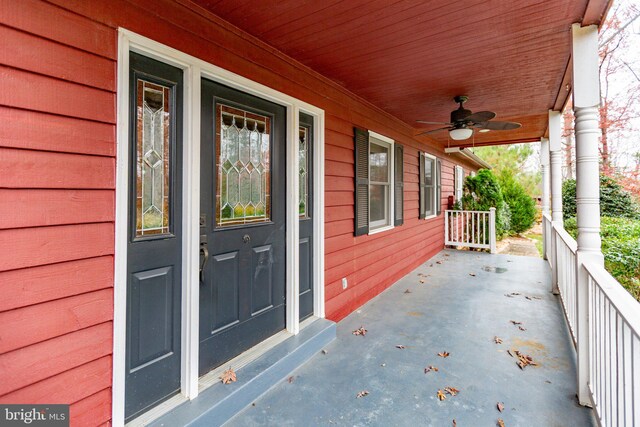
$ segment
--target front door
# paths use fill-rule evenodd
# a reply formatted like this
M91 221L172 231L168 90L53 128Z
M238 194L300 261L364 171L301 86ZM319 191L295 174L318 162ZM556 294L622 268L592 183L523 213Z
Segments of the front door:
M285 328L285 181L286 124L284 107L211 81L202 79L201 147L200 298L200 346L199 371L202 375Z
M182 190L181 167L182 139L181 121L182 103L182 70L136 54L130 53L130 142L127 267L126 362L125 397L125 417L127 421L154 405L180 391L181 345L181 292L182 226L181 200Z

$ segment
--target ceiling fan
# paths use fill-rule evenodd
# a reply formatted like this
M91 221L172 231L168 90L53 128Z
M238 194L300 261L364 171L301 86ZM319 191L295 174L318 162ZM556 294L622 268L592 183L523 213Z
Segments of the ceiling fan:
M464 108L463 104L468 100L468 96L461 95L454 97L454 101L459 104L459 108L451 112L451 121L448 123L417 120L418 123L427 124L447 125L444 127L423 132L417 135L429 134L443 130L448 130L450 137L454 140L464 140L469 138L473 133L473 128L479 128L480 132L492 130L513 130L521 127L521 123L501 121L490 121L497 115L493 112L489 111L482 111L474 113Z

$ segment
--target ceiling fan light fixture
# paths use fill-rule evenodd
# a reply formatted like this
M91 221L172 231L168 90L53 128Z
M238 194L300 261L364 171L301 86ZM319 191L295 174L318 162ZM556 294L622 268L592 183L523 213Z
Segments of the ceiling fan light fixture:
M451 139L456 140L465 140L471 137L474 131L470 128L457 128L455 129L451 129L449 132Z

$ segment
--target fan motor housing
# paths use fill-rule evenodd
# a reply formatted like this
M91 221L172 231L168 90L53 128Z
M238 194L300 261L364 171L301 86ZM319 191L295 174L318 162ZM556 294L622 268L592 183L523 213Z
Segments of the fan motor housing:
M461 121L462 121L467 117L471 115L472 113L471 111L461 107L451 112L451 123L455 123Z

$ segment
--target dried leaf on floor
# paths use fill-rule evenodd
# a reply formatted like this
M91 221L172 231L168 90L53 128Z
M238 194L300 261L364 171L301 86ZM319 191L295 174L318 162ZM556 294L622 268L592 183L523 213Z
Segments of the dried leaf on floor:
M518 326L519 330L523 331L527 331L525 330L527 329L522 326Z
M511 349L508 349L507 352L511 357L515 357L514 354Z
M522 322L511 320L510 322L515 325L521 325L522 323Z
M326 354L324 355L328 354L328 351L325 349L323 349L322 352L322 354Z
M424 368L424 373L426 374L431 371L438 372L438 368L432 365L428 365L430 366Z
M447 257L451 256L449 255L451 254L446 254L445 252L444 256Z
M363 391L358 392L356 396L358 398L360 398L368 395L370 393L366 390L361 390Z
M429 267L433 267L433 263L432 262L429 266Z
M514 292L507 294L503 294L506 296L512 298L516 296L520 295L520 293Z
M446 396L442 390L438 390L437 395L438 399L441 401L445 400L446 398Z
M526 299L531 300L541 300L542 298L538 296L525 296Z
M457 427L457 424L455 419L452 420L452 425L453 427Z
M396 345L395 347L399 349L404 349L407 348L403 345Z
M413 292L409 289L407 289L403 292L406 294L412 293Z
M425 282L425 280L421 279L419 282L419 283L424 284Z
M436 261L436 264L442 264L442 261Z
M503 412L504 408L504 403L502 402L498 402L497 404L497 408L499 412Z
M352 334L357 335L365 336L368 331L362 326L361 327L353 331Z
M288 376L288 383L292 383L295 379L295 377L294 376L290 376L289 378Z
M474 273L469 273L469 276L476 277L476 274Z
M503 342L503 340L497 336L494 337L494 342L497 344L502 344Z
M229 369L224 371L220 378L223 384L228 384L232 382L236 382L237 379L236 374L233 369L230 366Z
M386 363L383 363L379 366L383 367L386 367Z
M459 390L453 387L446 386L444 390L446 390L444 391L452 396L456 396L459 392Z
M437 355L444 358L448 357L450 354L449 352L445 351L438 353Z
M505 427L505 425L503 419L499 418L497 421L497 426L500 427Z
M518 359L517 363L518 367L522 370L527 366L531 365L532 366L537 366L537 364L530 355L526 355L517 350L514 351Z

